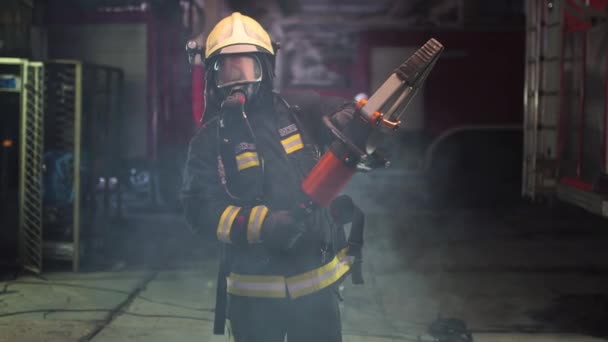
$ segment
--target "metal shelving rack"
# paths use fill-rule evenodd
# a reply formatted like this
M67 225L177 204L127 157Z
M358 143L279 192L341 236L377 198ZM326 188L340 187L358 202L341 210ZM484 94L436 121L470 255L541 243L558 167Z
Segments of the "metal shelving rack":
M72 60L55 60L42 63L16 58L0 58L0 91L7 102L4 108L14 108L11 132L19 129L18 150L18 165L11 161L11 179L18 178L18 189L11 190L19 214L15 220L14 233L18 242L18 262L22 268L34 273L41 273L46 258L71 262L73 271L80 270L83 242L83 225L85 233L93 231L96 222L106 223L110 217L110 197L109 179L118 175L121 161L120 139L122 90L125 77L120 69L107 66L95 65ZM51 168L56 167L55 163L60 164L61 176L48 183ZM60 163L46 155L53 154L61 159ZM60 183L60 189L53 188L56 183ZM52 196L61 193L59 197Z
M119 147L120 139L114 127L119 127L120 97L123 81L123 74L120 69L104 66L89 64L74 60L53 60L46 63L47 100L45 150L56 150L71 154L72 184L72 207L68 215L72 216L64 222L70 222L71 241L54 241L54 249L63 251L55 254L55 259L71 260L73 271L78 271L81 264L81 257L84 249L82 243L83 227L91 231L94 222L92 213L96 210L94 195L99 177L105 178L107 187L107 174L116 171L120 157ZM92 170L93 158L97 161L101 160L104 167L100 170ZM107 190L104 194L103 213L108 212Z
M72 271L78 271L80 266L80 232L81 224L80 220L81 192L80 183L81 146L82 96L82 64L78 62L58 61L47 63L46 74L47 89L45 123L45 151L57 150L66 153L71 153L72 159L66 159L72 172L71 184L72 194L72 209L67 213L61 213L57 216L64 220L63 214L71 215L69 231L71 232L71 241L48 241L47 245L53 244L56 246L60 243L67 252L53 258L58 259L72 260ZM49 223L45 222L45 226Z
M19 116L19 136L18 215L18 259L23 268L35 273L40 273L42 269L42 246L43 242L42 203L43 142L44 136L44 95L45 91L44 76L44 65L40 62L35 62L24 59L14 58L0 58L0 65L13 71L2 74L3 84L0 91L15 93L19 98L19 113L13 113Z

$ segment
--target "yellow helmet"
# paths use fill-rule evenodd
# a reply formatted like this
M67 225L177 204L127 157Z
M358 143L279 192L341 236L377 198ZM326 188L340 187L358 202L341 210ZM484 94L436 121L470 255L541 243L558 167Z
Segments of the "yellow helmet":
M265 52L274 56L275 52L269 35L259 23L250 17L242 15L241 13L235 12L223 19L212 29L207 38L205 52L205 59L221 53Z

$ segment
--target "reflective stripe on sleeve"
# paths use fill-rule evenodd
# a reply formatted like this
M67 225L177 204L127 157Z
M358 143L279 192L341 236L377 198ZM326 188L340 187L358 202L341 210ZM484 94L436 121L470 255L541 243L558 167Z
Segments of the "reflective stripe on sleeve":
M251 167L257 166L261 165L258 156L259 155L255 152L247 151L249 152L244 152L236 156L237 167L238 171L241 171Z
M290 154L303 148L304 146L301 137L299 133L297 133L285 139L281 140L281 142L287 154Z
M265 276L243 275L232 273L227 278L227 292L234 295L252 297L275 298L286 298L286 282L284 277L280 276Z
M261 234L261 228L265 218L268 212L268 208L265 206L256 206L251 210L247 227L247 239L250 244L259 243Z
M218 224L216 233L219 240L226 243L231 243L230 238L230 234L233 222L236 218L238 213L242 208L230 205L229 204L223 212L221 216Z

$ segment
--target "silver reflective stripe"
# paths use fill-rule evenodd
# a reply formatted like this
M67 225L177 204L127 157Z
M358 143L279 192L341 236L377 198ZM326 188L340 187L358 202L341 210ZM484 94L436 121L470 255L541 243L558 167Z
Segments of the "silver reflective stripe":
M289 149L299 144L303 144L302 143L301 139L297 139L293 141L284 145L285 149Z
M259 160L257 156L258 155L253 155L255 156L251 156L244 158L240 159L239 161L239 165L245 164L253 161L258 162Z
M346 248L337 254L331 262L315 270L299 275L287 278L287 285L289 293L292 298L297 298L320 290L331 285L337 281L349 271L353 258L346 255L348 249Z
M310 287L316 286L325 282L329 279L336 276L338 273L342 272L338 277L342 276L348 269L344 267L348 267L350 263L350 260L343 260L336 264L335 267L321 274L315 276L295 283L289 284L289 289L290 293L295 293L305 288Z
M248 242L252 244L260 242L261 230L262 225L265 218L268 212L268 208L265 206L255 206L251 211L248 224L247 231L247 236Z
M224 210L221 216L218 225L216 234L219 240L226 243L231 243L230 238L230 233L232 225L238 213L242 208L230 205Z
M245 290L254 291L260 291L264 290L275 291L283 291L285 288L285 281L273 283L255 283L239 281L229 277L228 280L229 283L232 288L237 288Z
M234 295L253 297L282 298L286 298L286 291L285 278L281 276L265 276L243 275L231 273L227 278L227 292Z

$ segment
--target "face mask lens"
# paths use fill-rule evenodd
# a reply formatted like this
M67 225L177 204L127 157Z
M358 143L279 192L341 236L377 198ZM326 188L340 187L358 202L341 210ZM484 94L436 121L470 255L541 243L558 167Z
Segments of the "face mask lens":
M260 62L256 57L249 55L240 55L230 55L220 56L214 64L214 70L216 74L216 85L220 88L237 84L243 84L257 82L261 81L262 75Z

